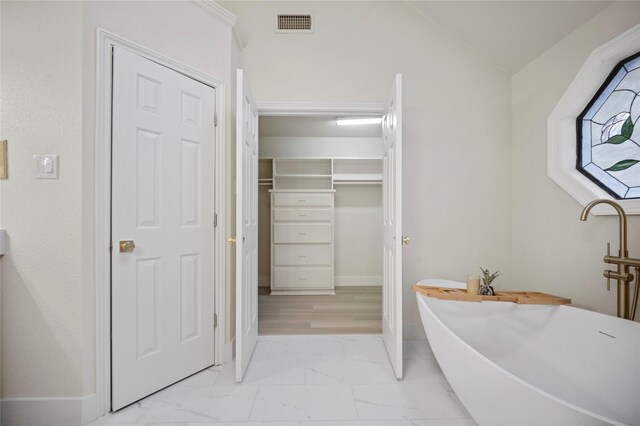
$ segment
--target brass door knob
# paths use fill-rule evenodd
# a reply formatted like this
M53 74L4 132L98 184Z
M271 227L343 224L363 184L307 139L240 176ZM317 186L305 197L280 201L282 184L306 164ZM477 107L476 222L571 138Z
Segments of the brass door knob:
M228 244L231 245L235 245L236 241L236 238L235 237L232 237L228 238Z
M122 253L131 253L134 251L135 247L135 242L132 240L123 240L119 242L119 251Z
M410 242L410 237L406 236L403 236L402 239L402 245L408 245Z

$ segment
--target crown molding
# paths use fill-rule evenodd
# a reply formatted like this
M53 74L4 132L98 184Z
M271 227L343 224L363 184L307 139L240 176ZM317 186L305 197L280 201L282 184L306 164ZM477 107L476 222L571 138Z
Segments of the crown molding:
M238 17L219 4L215 1L211 0L193 0L191 1L206 10L219 19L224 23L232 27L234 27L238 21Z
M232 34L234 39L238 46L241 52L244 48L246 44L239 28L238 17L234 14L213 0L191 0L191 1L211 14L232 28Z
M240 51L242 51L243 50L245 46L245 42L241 32L239 23L236 23L233 27L232 32L234 39L238 46Z

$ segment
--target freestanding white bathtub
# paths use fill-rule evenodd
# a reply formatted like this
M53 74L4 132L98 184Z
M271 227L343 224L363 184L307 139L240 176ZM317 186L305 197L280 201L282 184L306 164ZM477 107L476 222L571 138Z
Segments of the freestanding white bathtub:
M439 300L416 293L422 321L433 352L451 386L478 425L533 425L537 426L602 425L640 425L640 323L566 306L521 305L502 302L463 302ZM418 284L464 288L466 284L442 280L424 280Z

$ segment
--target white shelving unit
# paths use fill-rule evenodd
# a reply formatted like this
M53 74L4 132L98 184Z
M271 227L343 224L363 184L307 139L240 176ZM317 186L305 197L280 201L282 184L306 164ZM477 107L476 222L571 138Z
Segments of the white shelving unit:
M273 173L274 185L273 189L282 190L321 190L332 189L332 159L315 159L277 158L273 160Z
M382 183L382 159L352 158L348 159L342 158L333 158L333 177L334 185L374 185Z
M259 164L259 184L269 190L270 194L271 281L271 294L287 295L298 294L335 294L335 264L334 257L335 245L334 224L335 193L338 188L346 186L373 186L382 184L382 158L261 158Z
M382 160L378 158L333 158L333 179L334 183L361 183L382 184Z
M273 162L273 188L271 194L271 294L287 295L300 294L335 294L334 279L334 194L332 178L333 163L331 159L289 159L275 158Z
M278 190L322 190L333 189L337 186L348 185L382 185L382 159L378 158L260 158L259 185L268 186Z

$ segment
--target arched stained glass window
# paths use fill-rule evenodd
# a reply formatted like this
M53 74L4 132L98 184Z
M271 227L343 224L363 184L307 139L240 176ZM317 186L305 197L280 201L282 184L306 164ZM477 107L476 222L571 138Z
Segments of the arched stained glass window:
M609 76L577 119L577 169L583 174L617 199L640 199L640 52L617 64Z

